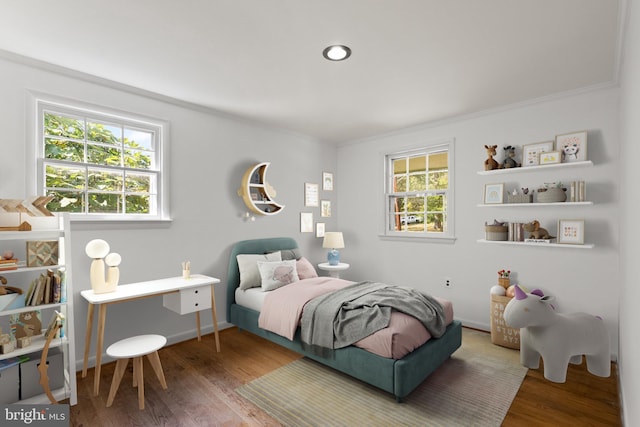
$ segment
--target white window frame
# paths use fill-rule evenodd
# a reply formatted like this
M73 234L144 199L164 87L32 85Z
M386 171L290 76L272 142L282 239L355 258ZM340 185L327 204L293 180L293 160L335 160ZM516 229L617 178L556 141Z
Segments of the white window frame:
M32 195L44 195L46 186L44 170L45 161L44 156L44 111L74 116L88 116L93 119L130 126L153 132L154 136L154 168L147 171L156 175L156 189L155 214L99 213L69 213L70 220L76 222L123 222L130 221L139 222L170 221L169 190L168 146L169 126L168 122L139 115L39 93L28 92L28 125L27 140L32 142L27 144L27 187ZM124 167L104 167L108 169L124 171ZM86 164L79 162L79 168Z
M423 145L404 148L382 153L384 165L384 185L383 189L384 199L384 227L380 237L384 239L399 240L408 240L439 243L454 243L456 239L454 223L454 179L455 139L451 138L444 140L435 141ZM391 206L391 198L398 193L391 192L394 173L393 168L393 159L423 154L438 153L446 150L448 154L448 178L449 188L445 190L440 190L436 192L445 192L447 200L445 213L447 220L446 231L437 233L428 231L418 232L397 231L392 229L390 218Z

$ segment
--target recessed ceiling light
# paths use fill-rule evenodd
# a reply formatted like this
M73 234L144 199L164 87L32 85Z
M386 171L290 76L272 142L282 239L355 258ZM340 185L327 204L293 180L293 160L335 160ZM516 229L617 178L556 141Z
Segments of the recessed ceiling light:
M351 50L349 47L342 45L333 45L328 47L323 50L323 56L327 59L333 61L341 61L347 59L351 54Z

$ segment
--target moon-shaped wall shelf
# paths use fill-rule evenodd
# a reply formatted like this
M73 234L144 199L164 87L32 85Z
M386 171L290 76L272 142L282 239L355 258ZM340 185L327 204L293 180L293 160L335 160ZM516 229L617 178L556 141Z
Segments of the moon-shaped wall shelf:
M280 212L284 209L284 205L277 203L274 199L276 196L275 190L266 182L266 172L270 164L269 162L263 162L252 166L246 171L242 179L242 184L238 192L246 205L252 212L262 215L274 215Z

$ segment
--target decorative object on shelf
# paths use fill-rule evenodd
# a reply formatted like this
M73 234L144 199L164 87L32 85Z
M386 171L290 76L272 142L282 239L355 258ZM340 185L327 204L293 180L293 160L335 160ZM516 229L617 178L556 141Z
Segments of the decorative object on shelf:
M323 172L323 190L326 191L333 191L333 174L328 172Z
M545 183L544 187L537 189L537 202L542 203L552 203L565 202L567 198L566 193L566 188L563 187L562 183Z
M31 345L31 337L27 336L23 337L21 337L16 339L16 344L17 348L23 348L27 347Z
M552 239L556 236L551 236L546 229L541 227L538 220L534 220L530 222L523 225L523 230L528 233L528 239Z
M31 311L17 313L10 315L9 319L11 331L11 336L16 340L22 337L30 337L40 335L42 334L41 312L38 310L33 310Z
M340 262L340 254L338 250L344 248L344 241L342 232L326 232L324 237L323 244L323 248L330 249L327 256L327 259L330 265L338 265Z
M563 244L573 244L580 245L584 244L584 239L585 221L581 219L560 219L558 222L558 243Z
M543 153L553 151L554 141L546 141L537 143L527 144L523 146L523 166L534 166L539 164L540 153Z
M13 259L14 257L14 251L10 250L5 250L0 257L0 260L6 260Z
M499 271L498 272L498 284L506 290L510 285L510 276L511 272L512 271L503 269Z
M237 192L251 212L261 215L275 215L284 209L284 205L277 203L274 199L277 194L275 190L266 180L266 172L270 164L269 162L264 162L253 165L247 169L242 179L241 186ZM256 219L246 214L242 216L247 221L252 221Z
M504 191L504 183L495 183L493 184L485 184L484 190L484 204L502 204L504 199L503 193Z
M27 267L51 266L58 264L58 240L54 241L27 241L27 262L26 260Z
M119 280L119 271L118 266L122 260L118 253L109 254L110 247L108 243L101 239L94 239L87 243L85 247L85 251L88 256L93 259L90 269L90 279L92 288L95 293L105 293L115 291ZM105 280L105 257L109 258L109 269Z
M182 263L182 275L183 279L189 279L190 277L191 270L190 267L190 261L185 261L183 262Z
M527 294L516 285L515 296L505 307L503 318L509 327L525 329L521 335L520 358L522 365L532 369L537 369L542 356L544 367L544 377L551 382L564 383L566 380L566 372L569 363L576 364L582 363L582 356L586 355L587 370L596 376L609 377L611 366L610 341L609 334L602 318L585 313L573 313L565 314L556 312L553 302L555 298L545 295L541 290L536 289Z
M12 352L16 349L12 341L6 343L0 344L0 353L3 354L7 354Z
M27 221L24 221L20 223L20 225L14 227L8 226L6 226L0 227L0 231L31 231L32 227L31 226Z
M21 200L22 199L0 199L0 213L15 213L15 212L27 214L29 216L55 216L51 212L46 209L46 206L55 196L37 196Z
M587 161L587 131L580 131L566 134L558 135L555 138L555 146L557 150L562 152L562 162L570 162Z
M529 193L529 188L520 188L522 190L514 189L511 193L507 194L507 203L533 203L533 192Z
M515 168L521 166L521 163L518 163L515 158L516 156L516 147L511 145L503 147L504 153L504 158L502 166L503 169Z
M540 153L539 162L540 165L544 165L561 163L562 155L560 151L552 151L548 152Z
M485 221L485 236L486 240L495 241L506 241L508 236L508 226L504 222L500 222L496 220L491 224L487 224Z
M496 151L497 145L484 145L488 157L484 163L484 170L487 171L491 170L500 169L500 165L493 157L497 155Z

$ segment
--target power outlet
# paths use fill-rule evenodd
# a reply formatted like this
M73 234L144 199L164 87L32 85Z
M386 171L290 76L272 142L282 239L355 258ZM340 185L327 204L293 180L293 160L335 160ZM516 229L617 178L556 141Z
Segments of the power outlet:
M444 284L445 288L451 288L452 286L452 282L451 278L448 278L448 277L444 279Z

